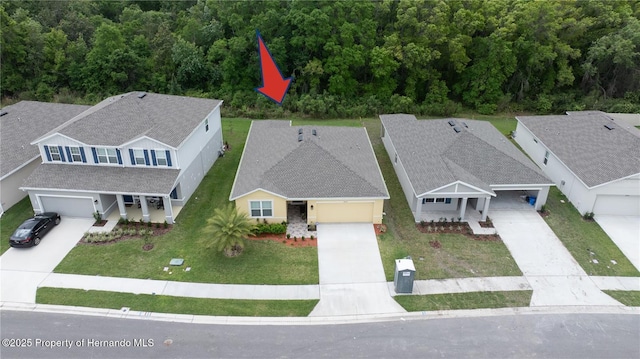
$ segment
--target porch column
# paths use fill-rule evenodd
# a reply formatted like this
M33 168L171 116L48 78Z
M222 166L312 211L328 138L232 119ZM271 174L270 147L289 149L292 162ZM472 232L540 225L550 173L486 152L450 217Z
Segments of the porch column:
M120 214L120 217L124 219L127 219L127 214L126 207L124 202L123 195L119 194L116 194L116 197Z
M467 197L463 197L462 200L459 216L460 218L461 216L461 221L464 221L465 219L465 215L467 203Z
M139 198L141 206L142 214L142 218L144 222L150 222L150 216L147 201L145 196L140 195Z
M165 196L164 195L163 200L165 215L165 219L168 224L173 224L174 222L173 216L172 205L170 196Z
M414 216L415 218L415 222L420 222L422 218L421 219L422 209L422 198L417 198L416 211Z
M486 221L486 220L488 213L489 206L491 198L492 197L486 197L485 200L484 207L482 213L481 221Z

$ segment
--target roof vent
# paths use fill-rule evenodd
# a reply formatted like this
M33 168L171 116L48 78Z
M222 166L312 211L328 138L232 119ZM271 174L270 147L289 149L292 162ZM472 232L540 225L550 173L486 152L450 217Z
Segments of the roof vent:
M301 135L303 134L303 129L301 128L298 129L298 134Z
M612 130L616 127L611 126L613 125L605 124L604 127L609 130Z
M298 142L304 141L303 140L303 136L304 135L300 134L298 136Z
M4 116L4 115L8 114L8 112L3 110L3 111L0 112L0 116Z
M137 97L141 99L145 97L147 94L146 92L141 92L143 93L139 93Z
M316 129L312 129L312 134L313 136L317 136L317 132Z
M456 124L457 123L453 120L449 120L448 123L450 126L455 126Z
M453 127L453 129L456 133L460 133L461 131L462 130L458 127L457 126Z
M462 122L462 123L465 128L468 128L468 124L467 126L466 122Z

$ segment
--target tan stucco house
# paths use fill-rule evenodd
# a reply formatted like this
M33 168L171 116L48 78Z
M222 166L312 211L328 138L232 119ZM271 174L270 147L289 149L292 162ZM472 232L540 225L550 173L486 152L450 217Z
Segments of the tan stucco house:
M258 220L270 222L285 222L292 213L301 214L308 224L347 222L362 222L381 223L383 215L383 202L389 195L366 131L362 128L315 126L291 126L290 121L265 120L252 122L230 197L239 210Z

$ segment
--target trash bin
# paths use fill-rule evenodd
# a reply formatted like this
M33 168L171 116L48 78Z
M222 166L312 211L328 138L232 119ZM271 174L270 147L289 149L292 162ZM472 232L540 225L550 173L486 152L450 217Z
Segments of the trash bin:
M534 206L537 198L537 197L530 196L528 200L529 200L529 204L533 206L533 204Z
M394 288L396 293L412 293L413 287L413 283L415 275L415 267L413 262L411 258L407 258L403 259L395 259Z

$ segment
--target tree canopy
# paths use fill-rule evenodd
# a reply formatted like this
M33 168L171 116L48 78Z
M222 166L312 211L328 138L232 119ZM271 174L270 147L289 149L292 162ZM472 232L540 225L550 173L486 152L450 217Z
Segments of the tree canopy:
M640 1L564 0L531 1L525 0L236 1L221 0L173 1L112 0L84 0L50 1L26 0L0 3L1 95L5 98L92 102L108 95L137 90L225 99L225 112L266 118L292 112L322 117L363 116L384 112L410 112L418 114L448 115L464 107L484 113L525 110L543 113L592 108L623 112L640 111ZM282 106L276 106L254 91L261 84L256 35L258 29L284 75L295 78Z

